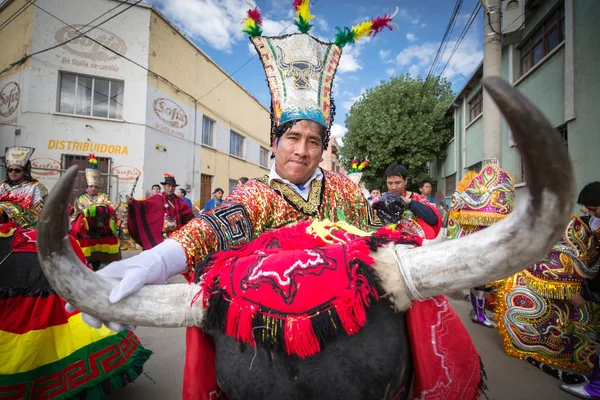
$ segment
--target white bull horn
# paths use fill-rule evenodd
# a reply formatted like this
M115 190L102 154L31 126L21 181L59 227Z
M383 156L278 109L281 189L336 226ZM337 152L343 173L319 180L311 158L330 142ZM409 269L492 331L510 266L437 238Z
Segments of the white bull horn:
M162 327L181 327L202 326L205 311L202 307L202 296L197 294L201 288L197 285L180 284L144 286L137 292L114 304L109 303L109 292L117 285L118 281L100 276L89 269L81 262L74 252L67 237L67 205L77 173L77 166L72 166L57 183L46 201L38 223L37 243L38 247L38 255L42 270L53 288L61 297L81 311L92 315L102 320L143 326ZM198 295L192 307L192 299Z
M398 285L406 285L404 290L412 300L430 297L484 284L509 276L528 267L546 254L560 237L572 211L574 195L572 169L567 149L559 135L541 113L517 90L500 78L488 77L483 80L484 86L496 103L509 124L524 161L529 191L519 203L515 211L502 221L484 230L460 239L416 248L396 247L397 268L394 276L382 282L383 288L392 293L400 293ZM379 276L390 276L391 271L377 270ZM402 309L407 303L396 305Z

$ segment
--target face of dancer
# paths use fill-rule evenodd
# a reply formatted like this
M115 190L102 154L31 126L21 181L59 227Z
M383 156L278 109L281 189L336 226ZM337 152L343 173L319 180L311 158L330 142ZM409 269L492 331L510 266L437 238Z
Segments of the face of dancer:
M25 169L22 167L18 165L10 165L7 169L9 179L14 183L19 183L24 179Z
M275 156L275 164L277 173L283 178L294 184L302 185L308 181L322 160L323 148L323 144L321 134L321 126L316 122L305 120L301 120L297 122L279 138L277 139L271 149Z
M174 194L175 190L175 185L169 184L165 184L164 187L164 191L167 196L171 196Z
M87 185L86 193L90 196L97 196L98 194L98 186L92 185L88 186Z

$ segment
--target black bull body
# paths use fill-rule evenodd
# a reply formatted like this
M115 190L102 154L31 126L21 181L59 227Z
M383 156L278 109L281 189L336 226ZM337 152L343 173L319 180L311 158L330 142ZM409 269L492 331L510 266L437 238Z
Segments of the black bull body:
M529 192L525 194L516 211L504 220L481 232L453 241L429 244L415 248L381 248L372 255L375 260L373 267L382 289L388 296L369 308L366 326L354 336L342 337L326 345L317 355L304 359L261 349L257 350L211 331L216 342L217 379L230 398L259 399L334 399L381 399L392 387L397 376L409 380L411 360L403 313L397 313L387 304L388 298L398 312L406 310L414 299L426 298L476 286L508 276L543 256L559 238L573 207L573 177L567 151L559 136L538 110L510 85L498 78L484 78L484 85L509 123L523 158L528 178ZM63 240L66 205L77 168L72 168L64 174L49 197L39 223L38 246L43 269L56 291L82 311L94 315L101 320L155 327L202 327L205 312L199 300L190 308L190 298L203 295L198 285L148 285L114 305L108 301L109 294L118 282L94 274L81 265Z

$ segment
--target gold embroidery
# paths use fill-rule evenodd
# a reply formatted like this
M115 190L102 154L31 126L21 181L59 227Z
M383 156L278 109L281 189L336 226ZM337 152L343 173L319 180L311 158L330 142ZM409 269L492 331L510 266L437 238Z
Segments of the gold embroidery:
M287 185L278 181L271 180L270 183L267 175L257 179L281 194L287 202L299 211L305 214L313 216L318 214L323 188L323 179L319 180L312 180L311 189L307 200L304 200L297 192Z

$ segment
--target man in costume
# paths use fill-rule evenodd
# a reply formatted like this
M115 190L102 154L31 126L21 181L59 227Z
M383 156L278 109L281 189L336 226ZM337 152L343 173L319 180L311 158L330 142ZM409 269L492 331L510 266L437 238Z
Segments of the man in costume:
M162 184L164 189L162 194L158 195L153 195L145 200L136 200L129 197L127 201L128 205L127 224L131 237L146 250L150 249L160 243L195 217L192 210L184 200L175 194L175 190L178 185L174 176L165 172Z
M316 219L348 224L365 231L372 231L382 226L358 185L343 175L323 170L318 167L328 143L335 109L331 96L333 79L344 45L390 27L391 17L379 17L340 32L335 43L324 43L308 35L310 16L307 0L296 4L296 24L303 34L270 38L261 36L259 9L249 10L245 31L249 33L264 65L272 98L271 147L275 161L268 175L250 180L231 194L222 205L195 218L159 245L132 258L114 263L98 273L104 276L121 279L121 283L110 293L110 301L114 303L140 289L144 284L165 282L169 277L181 273L191 280L198 265L210 254L246 244L266 232L298 222ZM211 337L197 328L188 328L186 338L187 352L184 373L183 399L208 399L220 393L216 378L214 344ZM420 325L430 324L431 318L425 317L443 309L446 322L454 327L455 338L469 337L443 296L431 301L424 300L415 303L409 323L416 328L415 338L432 330ZM460 379L453 379L449 385L461 385L461 391L469 398L477 392L480 366L473 346L467 344L460 349L462 364L469 372ZM432 352L427 353L427 343L415 346L418 356L424 350L428 355L421 365L425 367L437 362ZM104 322L86 315L88 323L100 327ZM438 376L430 372L430 382L433 386ZM420 379L426 379L421 370Z
M0 290L0 398L29 399L100 399L138 377L151 352L143 348L132 331L116 333L107 328L95 329L82 322L82 313L65 311L65 302L53 290L42 271L38 260L35 228L47 193L44 186L31 177L31 166L29 159L35 149L24 147L12 147L6 151L7 177L0 187L0 208L3 212L0 227ZM69 236L70 243L81 261L85 263L85 258L74 238ZM108 357L112 359L110 363L99 361Z
M488 164L483 167L480 173L469 171L457 185L453 195L448 218L446 240L453 240L466 236L483 229L503 219L514 210L515 202L515 193L514 182L511 175L495 164ZM470 289L471 312L470 316L472 321L487 327L495 328L495 323L488 315L486 311L487 300L492 288L485 286Z
M596 247L600 241L600 181L590 183L583 188L578 197L577 203L583 206L588 215L581 219L587 226L595 239ZM561 389L580 398L589 399L600 399L600 346L596 346L596 356L593 361L593 369L588 382L580 384L561 384ZM600 303L600 274L597 269L593 278L589 277L583 280L580 290L571 296L570 301L578 310L587 306L589 302ZM600 262L600 255L595 262L596 269Z
M89 166L85 171L87 184L86 192L77 199L74 206L75 214L72 228L84 254L94 269L98 269L102 263L108 263L122 259L116 218L116 209L107 194L99 193L101 173L98 169L98 161L94 154L89 154Z
M387 168L385 172L385 176L388 192L394 193L402 198L406 205L411 219L416 219L423 229L426 239L434 239L440 231L442 221L438 211L434 204L430 203L426 197L410 191L405 190L408 182L408 171L402 164L395 164Z
M6 150L5 160L7 176L0 185L0 223L5 223L11 221L24 228L34 228L42 208L43 202L48 193L44 185L39 182L31 176L31 164L29 160L35 149L28 147L11 147Z
M584 378L579 374L566 373L565 368L587 374L595 368L591 375L597 378L596 334L600 329L600 306L593 302L581 302L577 293L586 293L585 288L597 274L600 267L600 232L596 213L600 198L589 195L600 189L597 182L588 185L580 192L578 203L591 208L595 219L573 215L565 228L561 240L557 242L546 256L524 270L497 283L496 300L497 328L502 340L505 352L509 355L523 359L566 383L580 383Z

